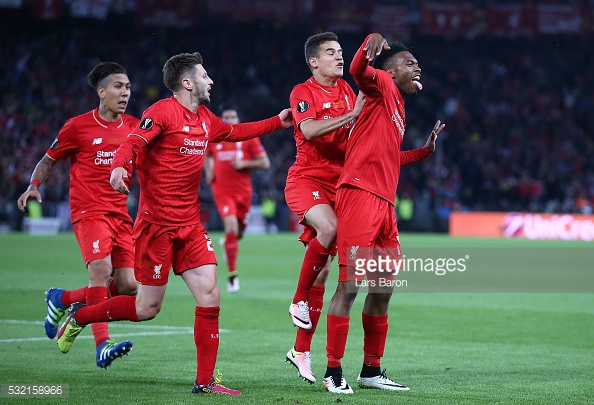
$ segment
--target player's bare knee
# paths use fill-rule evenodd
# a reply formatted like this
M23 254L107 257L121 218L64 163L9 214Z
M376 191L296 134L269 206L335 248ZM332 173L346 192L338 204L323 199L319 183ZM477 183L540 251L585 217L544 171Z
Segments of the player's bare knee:
M113 270L109 261L103 260L95 260L90 262L87 267L88 268L90 283L91 286L100 286L102 285L107 286Z
M137 309L137 316L139 321L144 321L154 319L160 311L161 309L161 303L157 303L152 305L147 306L141 305L143 306L137 306L136 311Z
M133 296L137 295L138 290L137 283L135 282L133 283L120 283L120 285L116 284L116 287L120 295L126 295Z
M328 220L319 225L318 229L316 229L318 241L324 246L329 247L334 244L336 239L337 225L336 221Z
M220 292L219 288L215 285L214 288L211 289L203 294L202 299L199 300L198 304L205 307L218 306L220 305Z

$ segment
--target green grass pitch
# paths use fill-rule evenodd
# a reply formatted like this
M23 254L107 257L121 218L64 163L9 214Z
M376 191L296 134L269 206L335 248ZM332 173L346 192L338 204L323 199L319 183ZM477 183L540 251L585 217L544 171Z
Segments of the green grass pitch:
M44 291L50 287L73 289L86 284L88 279L74 236L67 233L56 236L0 235L0 384L69 384L68 398L0 398L1 404L194 404L198 403L299 405L322 404L594 404L594 293L395 293L390 306L390 328L383 365L390 377L411 387L410 392L391 392L357 389L356 379L361 366L363 337L360 314L364 297L358 297L351 315L351 326L343 367L346 378L355 391L355 395L341 396L325 392L321 382L325 369L325 310L312 346L313 370L319 381L312 386L297 378L297 371L283 360L294 341L295 330L287 313L304 251L295 234L247 235L240 243L238 266L241 283L241 292L231 295L226 292L224 264L217 241L221 234L211 234L220 264L218 269L221 292L221 341L217 367L223 372L225 385L243 391L240 398L202 396L190 394L195 371L195 349L192 336L194 301L180 277L171 277L161 313L154 320L141 323L119 322L110 324L110 334L118 341L129 339L135 343L131 354L115 361L109 370L98 370L95 365L95 350L90 328L85 329L69 354L60 354L55 341L45 338L42 322L45 316ZM495 247L511 252L518 247L556 248L582 263L593 263L593 249L586 243L456 239L443 235L405 235L400 236L403 249L425 247L462 248L466 246ZM337 267L334 263L327 288L325 304L329 302L336 285ZM531 267L532 260L519 260L522 267Z

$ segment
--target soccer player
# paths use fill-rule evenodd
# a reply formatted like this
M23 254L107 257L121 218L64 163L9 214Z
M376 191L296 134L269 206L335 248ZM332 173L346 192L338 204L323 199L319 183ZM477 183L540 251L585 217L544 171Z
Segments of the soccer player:
M242 238L245 229L248 224L252 198L251 169L268 169L270 165L270 160L261 142L257 137L244 142L229 142L211 143L208 148L206 161L204 166L206 183L210 184L218 211L224 223L225 238L223 247L228 269L228 278L227 289L229 293L239 292L239 281L236 270L236 262L239 249L238 240ZM230 105L222 105L221 110L221 118L226 122L233 125L240 122L237 108Z
M89 112L68 120L62 128L42 159L35 166L28 189L18 198L18 207L24 213L28 198L36 198L41 204L42 200L39 188L48 178L53 167L61 160L70 159L70 205L72 226L89 273L89 285L75 290L67 291L57 288L51 288L46 292L47 314L45 325L46 334L52 340L57 334L59 321L72 303L83 302L92 305L106 301L108 297L120 294L135 295L137 288L133 272L132 220L128 213L126 196L114 191L109 183L112 159L118 147L138 124L138 119L124 113L131 95L131 85L125 69L115 62L103 62L94 67L87 76L88 85L96 90L99 97L99 107ZM109 336L107 323L96 323L92 328L96 346L96 363L99 368L107 368L117 358L132 350L132 342L128 341L116 344ZM129 180L132 167L128 165L126 169Z
M70 347L79 333L89 323L121 320L142 321L153 319L160 311L171 269L184 280L196 300L194 330L194 338L197 354L197 369L192 393L242 395L239 391L222 386L221 378L213 376L219 345L219 318L220 292L217 286L216 260L212 243L200 221L200 204L198 193L205 153L209 142L244 141L281 128L288 128L292 122L290 109L285 109L277 116L261 121L231 125L223 121L205 107L210 100L210 90L213 83L204 67L200 53L183 53L171 57L163 67L164 84L173 92L172 97L158 101L144 112L140 123L131 133L115 154L112 166L111 186L120 193L129 193L126 180L129 175L125 167L130 160L135 160L141 188L139 212L134 226L135 260L135 276L139 283L137 297L117 296L95 306L74 305L58 334L59 344Z
M425 147L411 151L401 152L400 148L405 129L404 97L415 95L422 87L420 82L421 70L417 61L402 43L388 44L381 35L374 33L367 37L355 55L350 68L350 72L361 91L366 95L367 101L351 133L347 147L345 164L339 180L336 201L336 213L338 218L337 239L339 262L339 280L337 288L329 306L327 318L327 352L328 364L324 379L324 386L329 392L352 394L352 390L342 373L341 360L344 355L349 326L350 311L357 294L361 279L354 265L354 260L372 258L372 250L387 251L393 259L401 257L394 206L400 170L402 165L428 157L435 149L435 139L444 126L438 120ZM388 305L394 287L376 291L370 289L366 297L362 314L364 334L364 358L361 372L357 379L359 387L393 390L409 390L406 386L392 381L379 366L384 351L388 327ZM393 280L393 273L383 275L386 279ZM374 68L369 64L377 54ZM371 272L366 275L371 280Z
M313 75L308 80L295 86L290 95L290 103L293 113L294 133L297 149L296 161L289 170L285 190L285 198L290 209L299 217L305 229L299 239L306 245L306 249L295 293L288 312L298 329L295 343L285 358L298 369L298 375L312 384L317 380L311 370L310 345L322 310L325 287L331 260L336 254L335 247L337 219L334 212L335 188L344 162L347 138L354 121L362 110L365 98L358 99L348 83L342 79L344 67L343 52L336 35L331 31L311 36L305 43L305 59Z

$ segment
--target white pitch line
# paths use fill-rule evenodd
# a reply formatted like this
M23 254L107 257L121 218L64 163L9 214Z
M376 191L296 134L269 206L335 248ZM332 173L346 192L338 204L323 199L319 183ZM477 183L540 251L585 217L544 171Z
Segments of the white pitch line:
M146 322L138 323L121 323L111 322L109 326L110 327L141 328L142 329L154 329L173 330L184 329L189 328L186 326L176 326L154 325ZM44 325L44 321L36 321L16 320L0 319L0 323L19 324L40 325Z
M183 334L192 334L194 329L189 329L187 330L172 331L154 332L145 332L126 334L110 334L110 337L120 337L143 336L168 335ZM16 342L35 341L43 341L50 340L46 337L39 338L26 338L4 339L0 339L0 343ZM76 338L79 339L91 339L94 337L91 335L83 335Z
M152 331L142 332L110 334L110 337L115 337L126 338L136 336L176 335L177 334L193 334L193 327L185 327L163 326L156 325L124 324L110 324L110 327L114 326L125 327L130 327L148 329L166 329L163 331ZM46 337L32 337L29 338L0 339L0 343L22 342L45 341L50 340ZM36 321L14 320L8 320L0 319L0 323L35 325L43 325L43 322ZM91 335L83 335L78 337L78 339L90 339L94 337ZM219 333L227 333L230 331L226 329L220 329Z

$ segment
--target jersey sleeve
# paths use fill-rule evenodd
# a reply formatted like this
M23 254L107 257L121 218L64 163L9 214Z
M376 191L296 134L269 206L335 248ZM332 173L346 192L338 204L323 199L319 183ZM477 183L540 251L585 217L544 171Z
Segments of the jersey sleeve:
M411 150L401 151L400 156L400 166L405 166L422 160L430 156L430 153L428 147L424 146L423 147Z
M79 148L79 138L77 135L77 131L75 119L69 119L60 130L57 136L46 153L49 157L55 160L63 160L78 152Z
M291 106L294 124L296 130L300 130L299 126L302 121L309 119L316 119L316 111L313 96L307 87L300 83L299 85L295 86L290 95L290 106Z
M127 139L123 142L116 152L112 165L112 170L116 167L127 167L129 161L134 161L138 151L150 143L154 139L162 133L168 128L171 114L168 114L166 110L159 105L153 105L144 112L139 123L129 135Z
M350 66L349 70L360 90L368 95L372 95L382 92L377 81L377 73L376 69L372 67L366 57L367 52L364 48L372 33L365 38L365 39L360 47L357 51Z

